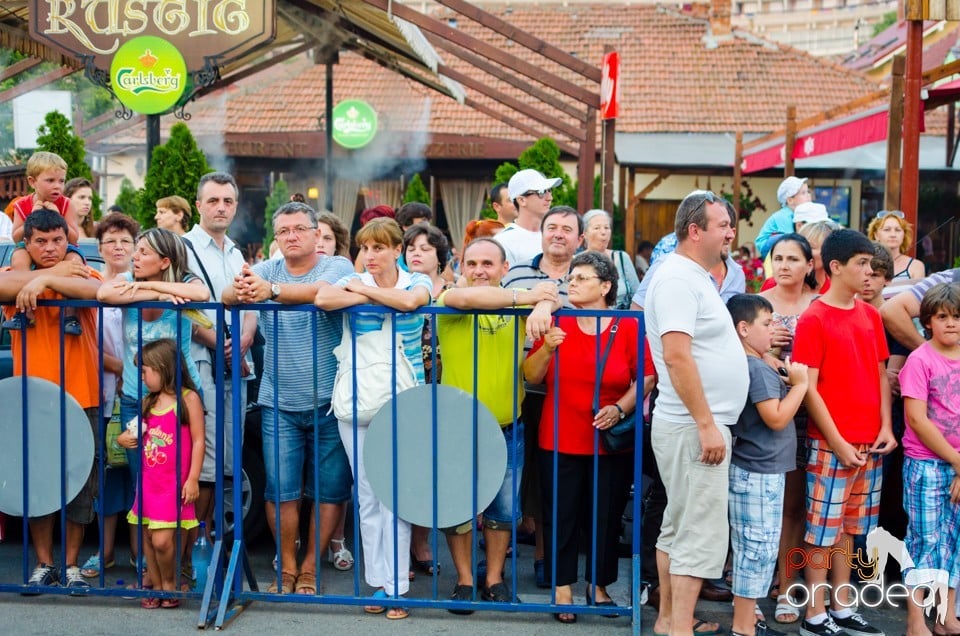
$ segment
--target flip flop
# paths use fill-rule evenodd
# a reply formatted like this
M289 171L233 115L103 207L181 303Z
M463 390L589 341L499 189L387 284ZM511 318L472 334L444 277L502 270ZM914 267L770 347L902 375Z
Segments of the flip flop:
M80 568L81 575L86 578L95 578L99 576L101 568L105 570L114 567L117 561L113 560L101 565L101 558L99 554L95 555L91 555L87 560Z
M151 610L159 608L161 605L161 600L157 598L148 597L141 600L140 605L141 608Z
M377 614L384 613L387 609L383 606L374 606L364 606L364 611L369 614ZM386 593L382 588L375 591L371 596L372 599L384 599L388 598Z
M386 617L389 620L400 620L408 618L410 613L408 608L402 607L392 607L387 610Z
M719 636L725 633L722 627L718 625L717 629L711 630L698 631L696 628L710 624L709 622L698 619L693 627L693 631L696 636ZM654 636L670 636L666 633L663 633L653 632Z
M161 601L160 606L161 608L168 609L178 608L180 605L180 599L172 598L166 598Z

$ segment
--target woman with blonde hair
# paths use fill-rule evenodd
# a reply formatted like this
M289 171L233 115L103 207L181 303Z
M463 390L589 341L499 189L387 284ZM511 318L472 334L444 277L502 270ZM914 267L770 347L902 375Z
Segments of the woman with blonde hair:
M912 246L913 236L913 226L905 220L903 211L897 210L880 210L868 226L867 235L870 240L879 242L888 250L894 262L893 285L901 284L905 281L924 278L925 274L924 263L906 254Z
M189 202L182 197L175 195L162 198L156 201L156 213L154 217L157 227L168 230L178 235L184 235L189 229L192 212Z

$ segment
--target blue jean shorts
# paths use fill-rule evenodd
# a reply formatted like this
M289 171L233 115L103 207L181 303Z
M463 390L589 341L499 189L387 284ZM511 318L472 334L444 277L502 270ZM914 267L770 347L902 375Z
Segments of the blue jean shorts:
M341 441L337 419L332 413L328 414L329 404L320 404L315 410L297 411L276 410L261 405L264 465L266 469L266 485L265 500L273 502L297 501L303 496L319 503L343 503L351 498L352 476L347 457ZM315 466L318 473L319 489L315 491ZM279 466L276 460L279 453Z
M504 478L499 491L493 500L483 512L483 522L485 527L497 530L509 530L514 522L518 522L522 517L522 512L520 504L520 487L524 462L524 428L523 423L519 421L502 429L507 448L507 460Z

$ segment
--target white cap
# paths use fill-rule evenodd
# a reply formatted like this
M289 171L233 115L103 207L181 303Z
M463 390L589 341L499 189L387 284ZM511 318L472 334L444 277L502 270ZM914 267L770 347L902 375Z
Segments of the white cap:
M536 170L532 169L525 169L519 171L512 176L508 183L508 195L512 201L525 193L533 191L550 190L556 187L562 182L561 178L548 179L543 174Z
M800 190L802 186L807 180L806 178L799 178L791 175L782 181L777 190L777 196L778 202L782 205L786 205L787 199L796 195Z
M794 223L812 223L829 220L829 215L825 205L811 201L799 204L794 210Z

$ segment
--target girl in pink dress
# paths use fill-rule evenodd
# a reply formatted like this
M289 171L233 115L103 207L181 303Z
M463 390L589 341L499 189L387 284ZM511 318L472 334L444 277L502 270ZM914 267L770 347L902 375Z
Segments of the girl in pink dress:
M177 531L179 527L181 545L186 536L184 531L198 526L194 507L199 491L198 482L204 456L204 415L202 402L181 357L177 355L175 342L171 339L160 339L143 345L140 364L143 383L149 392L143 399L142 431L137 431L136 419L132 427L118 437L118 443L128 448L136 448L142 438L142 491L138 493L128 517L129 523L145 525L144 553L148 569L154 576L153 581L164 591L177 591L176 561ZM179 606L179 599L144 598L140 605L146 609L171 608ZM180 358L182 390L180 398L176 396L177 366Z

